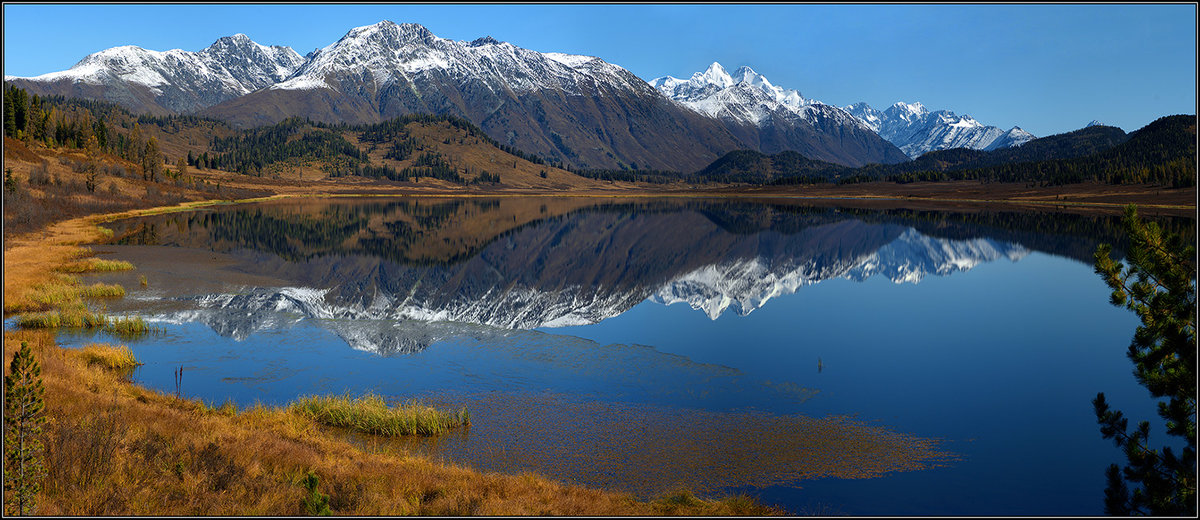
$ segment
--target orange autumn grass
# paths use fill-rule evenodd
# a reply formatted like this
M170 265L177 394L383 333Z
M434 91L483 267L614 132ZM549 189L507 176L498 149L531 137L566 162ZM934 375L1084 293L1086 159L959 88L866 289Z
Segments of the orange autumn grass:
M5 331L4 360L6 366L21 342L28 342L43 370L47 422L44 426L47 475L38 499L40 515L303 515L304 478L310 471L320 476L319 492L328 495L331 512L340 515L702 515L758 515L782 513L743 497L704 501L684 492L645 503L629 495L562 484L534 474L508 475L481 472L402 453L375 451L349 443L342 432L284 408L254 407L240 411L232 407L219 408L142 388L56 344L52 333L42 330ZM54 269L77 260L81 252L75 244L94 239L99 232L85 219L57 223L39 234L9 239L4 256L6 315L12 306L28 310L45 309L30 297L34 285L54 281Z

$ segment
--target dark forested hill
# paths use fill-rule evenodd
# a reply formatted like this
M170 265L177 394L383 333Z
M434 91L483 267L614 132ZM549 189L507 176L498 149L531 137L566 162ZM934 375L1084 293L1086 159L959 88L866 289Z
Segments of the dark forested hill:
M1032 140L1019 147L986 151L961 148L929 152L910 162L888 165L872 164L855 169L805 158L793 152L770 155L744 150L729 153L687 178L694 182L732 182L752 184L818 182L856 182L878 180L902 182L975 179L996 182L1031 182L1050 185L1095 181L1110 183L1154 183L1178 187L1195 185L1196 163L1196 118L1188 114L1160 118L1140 130L1127 134L1115 127L1093 126L1071 132Z

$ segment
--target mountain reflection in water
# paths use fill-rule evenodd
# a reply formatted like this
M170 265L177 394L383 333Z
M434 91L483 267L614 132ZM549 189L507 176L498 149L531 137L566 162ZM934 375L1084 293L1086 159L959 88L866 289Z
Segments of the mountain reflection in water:
M1002 258L1017 262L1031 251L1020 244L986 237L938 238L880 213L857 214L834 209L716 201L605 203L537 199L447 200L401 200L362 202L340 201L264 204L127 220L114 225L118 244L196 247L229 254L241 273L273 277L283 282L279 287L232 288L227 292L166 295L186 306L164 319L205 322L224 335L240 337L280 321L278 312L333 321L329 326L356 348L387 354L417 352L430 343L428 333L374 324L374 320L460 323L515 329L592 324L616 316L645 300L666 304L683 302L715 319L731 308L743 317L778 296L793 293L804 286L833 278L860 280L879 275L898 283L917 283L927 276L943 276Z

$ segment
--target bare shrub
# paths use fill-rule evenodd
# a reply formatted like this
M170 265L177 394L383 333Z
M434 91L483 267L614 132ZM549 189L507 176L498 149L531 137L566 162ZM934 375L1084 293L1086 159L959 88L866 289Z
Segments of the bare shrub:
M51 184L52 180L49 174L49 166L48 161L44 160L40 163L34 165L31 169L29 177L29 183L32 185L38 185L43 186Z

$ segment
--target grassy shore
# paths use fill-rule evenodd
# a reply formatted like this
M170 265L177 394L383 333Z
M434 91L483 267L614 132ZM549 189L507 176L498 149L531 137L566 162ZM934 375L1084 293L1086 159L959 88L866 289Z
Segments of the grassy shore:
M306 515L304 500L311 492L303 485L309 472L319 476L318 492L327 495L334 515L761 515L782 513L743 496L704 501L685 491L651 501L639 501L629 495L563 484L534 474L504 475L438 463L421 457L374 451L350 443L339 430L293 407L216 407L130 384L123 371L137 361L120 349L108 346L77 350L60 348L49 330L28 329L4 332L4 361L6 366L23 341L30 345L43 370L47 422L44 426L46 474L38 500L41 515ZM64 220L35 233L11 237L5 243L5 312L55 313L78 308L84 298L99 296L62 273L114 266L96 263L80 268L87 251L79 245L105 236L94 224L103 217Z

